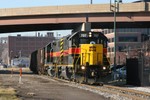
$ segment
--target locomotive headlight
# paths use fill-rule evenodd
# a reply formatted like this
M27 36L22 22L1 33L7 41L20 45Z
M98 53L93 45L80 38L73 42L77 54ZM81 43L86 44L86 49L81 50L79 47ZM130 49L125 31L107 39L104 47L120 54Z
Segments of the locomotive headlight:
M89 37L92 37L92 34L89 34Z
M106 70L106 68L107 67L103 66L103 70Z
M81 66L81 69L84 70L85 70L85 66Z
M92 33L90 31L89 36L90 37L92 37Z

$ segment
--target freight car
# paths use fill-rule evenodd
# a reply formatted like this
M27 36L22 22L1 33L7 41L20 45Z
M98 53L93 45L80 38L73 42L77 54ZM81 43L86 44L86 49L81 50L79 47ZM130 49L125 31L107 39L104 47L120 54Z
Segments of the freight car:
M30 67L29 65L30 70L34 73L38 73L37 68L37 50L33 52L32 52L30 56Z
M76 81L81 82L86 82L90 83L97 82L100 78L104 77L109 74L109 65L110 67L109 61L106 56L107 52L107 45L108 39L100 32L89 32L81 31L79 32L75 32L75 33L64 37L58 40L52 42L47 45L43 48L38 50L37 49L36 56L35 56L35 52L31 53L31 59L30 69L34 69L33 72L35 71L41 74L45 74L46 73L53 77L57 77ZM38 61L33 61L36 59ZM32 58L32 57L36 57L35 58Z

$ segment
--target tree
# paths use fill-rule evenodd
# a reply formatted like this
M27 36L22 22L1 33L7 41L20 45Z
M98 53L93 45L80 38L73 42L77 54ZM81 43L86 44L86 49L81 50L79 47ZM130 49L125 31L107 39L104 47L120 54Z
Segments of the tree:
M4 48L4 50L2 52L1 59L2 57L2 62L6 64L8 64L8 59L9 61L8 56L8 48Z

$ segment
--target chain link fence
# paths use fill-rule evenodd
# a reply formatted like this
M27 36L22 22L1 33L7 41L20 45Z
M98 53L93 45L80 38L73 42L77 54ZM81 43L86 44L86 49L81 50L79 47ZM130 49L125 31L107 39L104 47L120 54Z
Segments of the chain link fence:
M146 41L141 44L141 48L135 48L128 51L128 54L132 54L127 58L126 65L127 63L127 84L137 85L144 86L148 86L146 85L150 86L150 40Z

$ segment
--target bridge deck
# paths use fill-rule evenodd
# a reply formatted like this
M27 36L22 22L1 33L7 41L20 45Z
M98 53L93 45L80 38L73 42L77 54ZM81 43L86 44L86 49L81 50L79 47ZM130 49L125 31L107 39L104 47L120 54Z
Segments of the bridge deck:
M110 4L94 4L90 5L74 5L58 6L54 6L38 7L21 8L8 8L0 9L0 17L16 16L20 16L35 15L39 15L56 14L69 14L86 13L109 13L111 12L112 14L112 11L110 11ZM119 12L141 12L150 11L150 3L146 3L143 2L139 3L131 3L119 4Z

